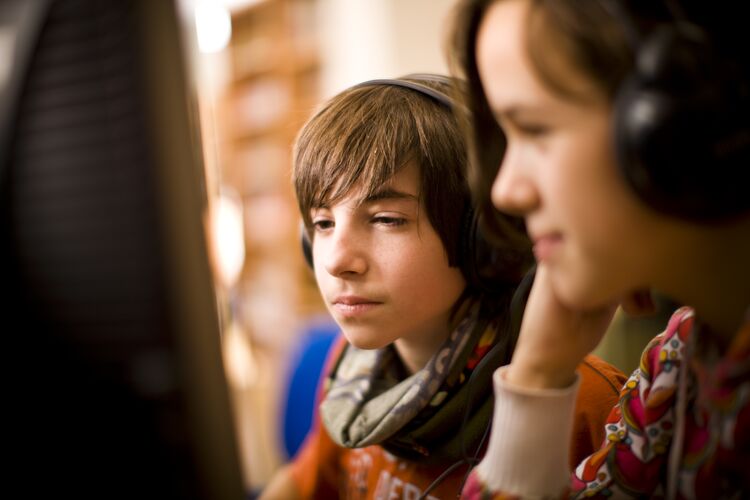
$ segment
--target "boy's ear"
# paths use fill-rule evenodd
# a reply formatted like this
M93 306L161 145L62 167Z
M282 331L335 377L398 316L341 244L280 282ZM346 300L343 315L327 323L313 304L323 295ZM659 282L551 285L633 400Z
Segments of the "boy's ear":
M309 237L307 229L304 224L304 222L300 222L300 233L301 245L304 258L309 268L312 270L314 269L314 264L313 260L311 243Z

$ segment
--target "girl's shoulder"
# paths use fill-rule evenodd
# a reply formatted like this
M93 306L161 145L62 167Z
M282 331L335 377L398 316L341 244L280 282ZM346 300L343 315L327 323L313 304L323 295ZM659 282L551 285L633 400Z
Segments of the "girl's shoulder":
M665 363L675 363L681 361L684 355L684 349L693 326L694 318L695 314L692 308L684 306L677 309L670 318L664 331L653 338L647 345L643 352L640 367L641 369L650 367L654 368Z
M664 331L652 339L643 350L638 368L631 374L624 386L621 395L623 403L630 405L634 404L643 405L652 409L658 407L666 408L673 404L679 380L679 372L686 355L686 347L694 319L694 313L692 309L687 307L681 307L672 314Z

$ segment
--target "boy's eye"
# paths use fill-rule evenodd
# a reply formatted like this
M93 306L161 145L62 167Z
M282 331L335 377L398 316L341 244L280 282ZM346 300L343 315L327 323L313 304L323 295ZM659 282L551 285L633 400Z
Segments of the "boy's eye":
M332 220L324 219L317 219L319 220L314 220L312 223L313 227L316 231L320 231L332 228L333 226L333 222Z
M376 216L372 218L372 223L382 224L388 226L400 226L406 223L406 219L398 217L384 216Z

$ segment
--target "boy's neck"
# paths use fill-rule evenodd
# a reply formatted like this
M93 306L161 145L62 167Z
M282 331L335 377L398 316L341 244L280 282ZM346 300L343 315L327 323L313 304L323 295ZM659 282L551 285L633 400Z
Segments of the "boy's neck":
M395 349L409 374L415 373L424 368L429 361L438 351L448 337L450 331L446 325L442 328L436 328L431 331L416 335L412 338L403 338L397 339L394 343Z
M397 339L394 343L394 347L408 373L413 374L424 368L429 361L438 351L450 334L478 303L470 297L462 296L451 309L445 313L443 317L436 320L433 325L425 325L423 331L410 336Z

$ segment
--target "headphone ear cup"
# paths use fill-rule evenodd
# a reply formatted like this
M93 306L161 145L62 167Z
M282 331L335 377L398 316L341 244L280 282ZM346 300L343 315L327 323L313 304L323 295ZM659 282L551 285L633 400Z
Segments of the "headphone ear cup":
M312 251L312 246L306 229L303 223L300 228L300 235L302 252L306 263L311 270L314 270L314 265Z
M732 215L748 207L747 197L737 186L746 169L749 148L746 143L737 154L722 156L719 152L720 144L738 130L747 132L746 106L741 106L742 115L735 109L741 100L728 98L727 83L717 75L717 59L707 40L689 25L678 24L660 28L644 41L637 54L635 70L623 83L615 99L613 123L615 148L618 166L627 182L639 198L655 209L668 214L695 220L712 220Z

